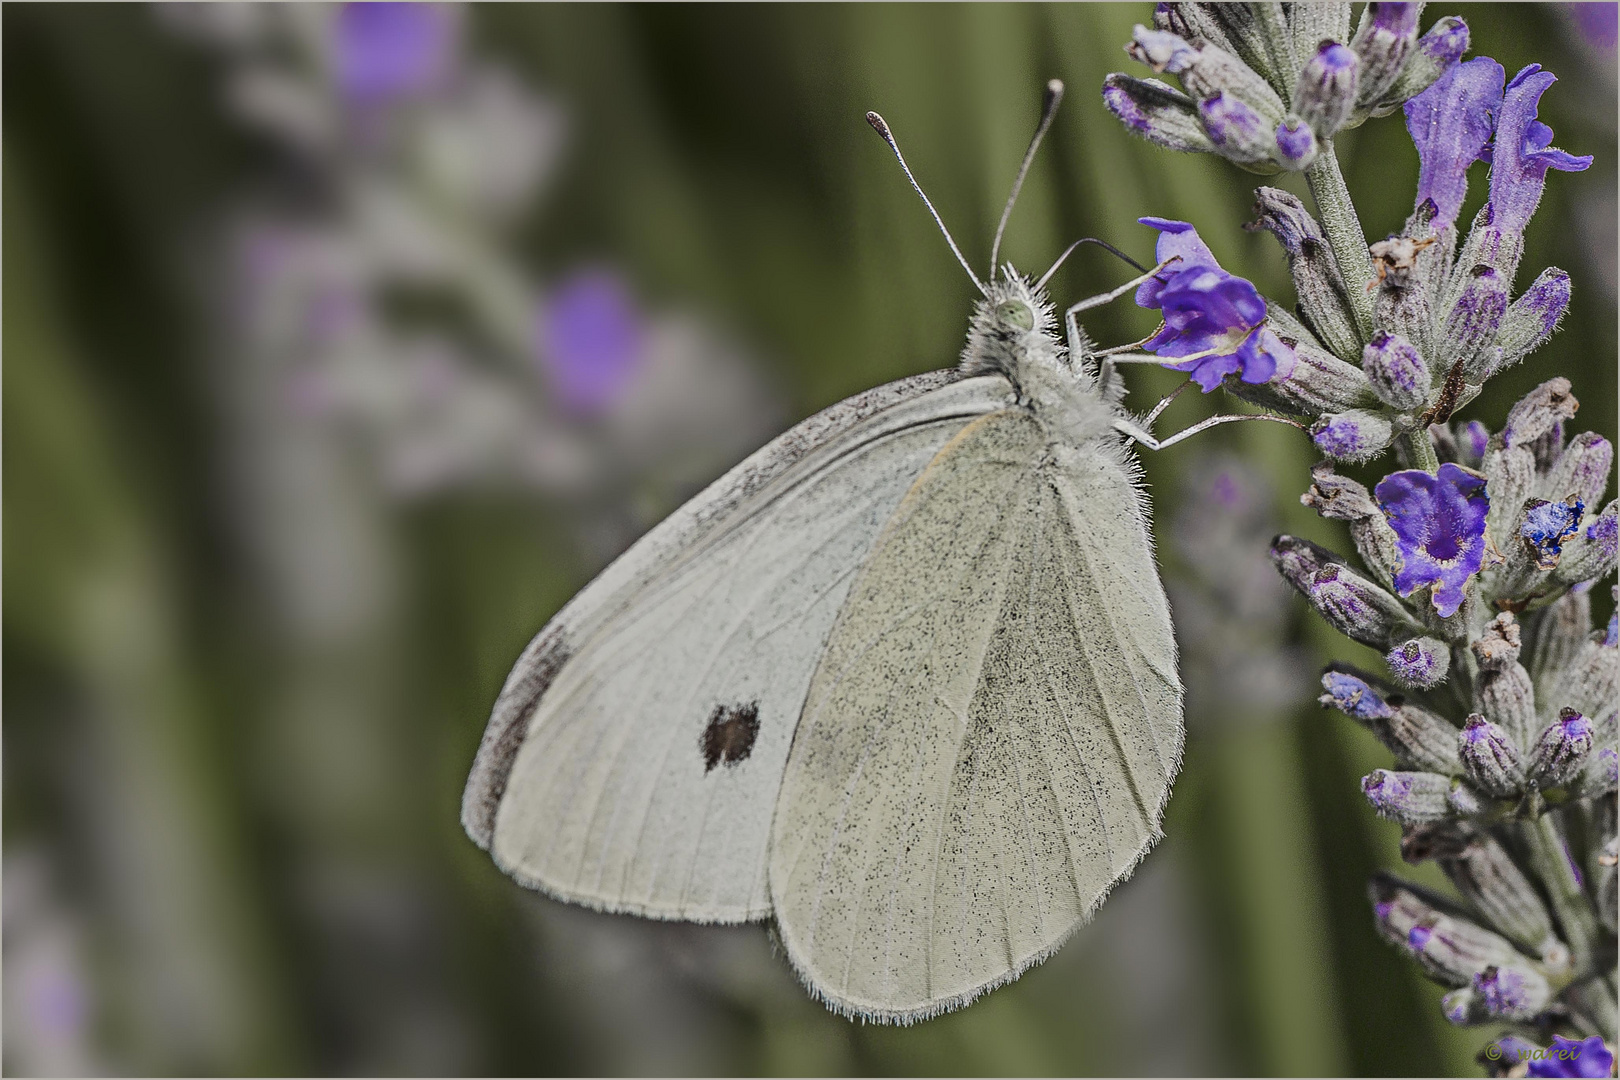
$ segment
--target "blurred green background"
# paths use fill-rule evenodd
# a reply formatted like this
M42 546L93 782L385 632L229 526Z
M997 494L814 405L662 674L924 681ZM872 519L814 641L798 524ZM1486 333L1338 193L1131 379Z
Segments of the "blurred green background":
M460 789L499 684L529 635L624 544L783 425L873 384L955 362L972 290L861 113L881 110L971 262L980 264L1049 76L1070 90L1011 224L1005 255L1040 270L1074 237L1100 236L1147 260L1146 214L1193 221L1228 269L1291 301L1285 262L1271 237L1244 232L1257 180L1212 157L1178 156L1132 139L1103 109L1097 90L1149 5L486 6L461 11L459 58L527 102L484 131L491 167L423 187L395 153L398 129L321 131L335 105L256 76L322 53L335 8L290 14L285 39L194 10L8 4L4 7L4 826L6 1073L1478 1074L1471 1057L1488 1035L1446 1026L1433 987L1375 937L1363 887L1372 869L1399 865L1396 827L1372 818L1356 781L1385 758L1371 738L1313 703L1315 673L1348 647L1277 590L1262 546L1284 529L1347 548L1344 536L1297 505L1315 455L1296 431L1226 428L1145 461L1187 668L1190 741L1161 846L1057 957L964 1011L898 1031L840 1021L803 995L762 929L658 925L558 906L506 880L458 827ZM1521 277L1554 263L1574 275L1575 297L1562 333L1464 414L1497 425L1516 396L1557 372L1574 381L1582 426L1615 437L1615 25L1562 4L1431 6L1468 19L1475 53L1559 74L1540 111L1564 149L1597 157L1588 173L1550 176ZM560 410L521 349L528 302L544 307L587 270L628 292L655 387L622 406ZM360 294L371 366L324 345L346 391L302 391L303 339L264 322L253 245L269 231ZM1344 168L1370 238L1398 229L1410 208L1417 159L1397 115L1341 137ZM384 225L386 298L327 239L388 208L398 179L443 231ZM1087 247L1052 282L1060 302L1102 291L1131 276L1126 266ZM1092 336L1109 345L1141 337L1153 321L1125 300L1090 317ZM1142 409L1178 381L1167 372L1133 370L1131 403ZM1222 475L1249 493L1237 521L1205 497ZM1181 400L1160 423L1179 429L1223 403ZM479 204L505 163L514 177L500 214ZM425 404L389 396L426 380Z

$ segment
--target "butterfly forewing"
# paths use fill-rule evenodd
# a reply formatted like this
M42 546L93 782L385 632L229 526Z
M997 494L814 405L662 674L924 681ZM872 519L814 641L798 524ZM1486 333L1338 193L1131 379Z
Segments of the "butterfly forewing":
M826 413L787 433L724 478L626 553L536 639L556 641L555 653L531 649L534 665L553 654L566 657L531 705L520 670L508 682L517 748L504 777L497 761L486 772L505 781L496 797L491 843L496 860L518 879L560 897L600 908L705 922L745 921L770 913L766 868L770 815L811 675L859 565L915 478L946 442L974 418L1009 404L1010 388L1000 377L980 377L896 395L886 408L848 423L854 401L841 404L847 422L828 424ZM486 747L500 743L493 721Z
M777 806L769 874L777 918L789 956L811 988L836 1008L855 1015L902 1021L932 1016L1016 975L1060 944L1157 838L1161 807L1181 751L1180 703L1168 614L1128 470L1106 446L1052 449L1042 424L1020 409L977 419L946 446L905 498L862 569L814 675Z

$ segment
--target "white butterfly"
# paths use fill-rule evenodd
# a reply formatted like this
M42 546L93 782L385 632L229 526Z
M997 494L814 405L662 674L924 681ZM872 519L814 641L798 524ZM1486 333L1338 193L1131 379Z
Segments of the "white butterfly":
M1161 444L1123 414L1111 365L1090 346L1074 316L1147 278L1069 309L1065 349L1042 288L1008 267L981 287L960 366L883 385L820 412L762 448L649 532L568 603L523 652L496 703L464 795L466 832L521 884L594 909L711 924L774 919L790 962L816 997L848 1016L903 1024L961 1006L1053 953L1154 844L1183 745L1181 694L1169 611L1154 562L1145 501L1120 433L1155 447ZM1008 212L1063 88L1056 80L1011 195ZM881 117L867 117L901 157Z

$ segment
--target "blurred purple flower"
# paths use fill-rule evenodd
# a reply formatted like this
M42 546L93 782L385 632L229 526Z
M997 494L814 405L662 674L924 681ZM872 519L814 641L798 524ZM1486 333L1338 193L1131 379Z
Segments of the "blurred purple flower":
M1436 208L1433 226L1437 230L1456 221L1466 192L1468 166L1482 157L1501 108L1504 70L1496 61L1484 56L1454 65L1429 88L1404 104L1407 127L1419 154L1420 164L1416 203L1432 200Z
M1375 488L1375 498L1396 534L1402 564L1393 581L1401 596L1408 596L1424 585L1433 586L1432 601L1440 616L1449 617L1462 605L1464 583L1481 568L1485 552L1485 520L1489 504L1483 476L1448 462L1434 476L1422 470L1404 470L1385 477Z
M1525 66L1506 86L1492 149L1490 183L1491 225L1507 234L1522 233L1541 198L1547 170L1581 171L1591 166L1592 156L1575 156L1551 146L1553 131L1536 118L1540 97L1556 80L1552 73L1543 71L1538 63Z
M539 322L539 358L564 410L587 416L604 412L617 400L640 368L644 356L642 323L626 284L618 275L606 269L590 269L574 273L543 306Z
M357 105L376 105L416 96L441 86L453 67L457 44L456 13L447 5L423 2L382 2L345 3L336 16L334 55L337 83L343 98Z
M1560 5L1582 38L1592 47L1599 50L1614 50L1620 39L1620 4L1612 2L1584 2L1580 3L1567 3Z
M1583 1040L1577 1040L1555 1035L1544 1056L1528 1056L1528 1077L1607 1077L1612 1075L1614 1056L1600 1036L1591 1036Z
M1165 326L1144 347L1163 357L1194 357L1165 367L1187 372L1206 394L1216 388L1225 376L1235 374L1252 385L1286 377L1295 366L1295 354L1266 324L1266 303L1252 284L1223 270L1190 224L1145 216L1140 222L1161 230L1156 249L1157 262L1179 255L1181 260L1138 288L1135 299L1139 307L1161 310Z

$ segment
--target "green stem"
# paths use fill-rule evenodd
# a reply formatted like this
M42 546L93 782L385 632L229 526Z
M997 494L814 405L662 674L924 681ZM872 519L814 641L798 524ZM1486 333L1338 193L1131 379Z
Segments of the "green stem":
M1413 467L1423 470L1431 474L1437 473L1439 466L1438 458L1426 429L1407 432L1401 438L1406 448Z
M1305 174L1330 246L1345 282L1353 317L1363 342L1371 338L1373 330L1373 299L1366 286L1375 278L1364 232L1348 192L1332 142L1324 142L1318 155Z
M1598 932L1593 913L1582 888L1573 875L1564 841L1550 813L1543 813L1524 830L1532 859L1542 883L1547 889L1555 913L1571 951L1577 977L1588 973Z

